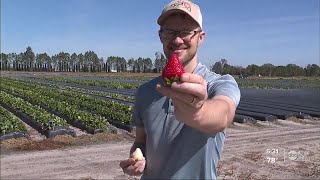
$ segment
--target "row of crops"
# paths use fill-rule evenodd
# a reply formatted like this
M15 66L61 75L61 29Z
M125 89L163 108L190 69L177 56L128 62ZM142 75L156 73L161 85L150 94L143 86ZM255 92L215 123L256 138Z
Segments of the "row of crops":
M89 79L58 77L47 77L30 76L17 78L1 77L1 95L0 106L6 115L2 115L8 117L13 114L23 121L28 124L41 133L49 137L53 137L59 134L75 134L72 127L78 128L92 134L100 132L116 130L110 125L114 125L122 129L131 130L130 123L134 98L134 93L139 84L135 83L129 83L121 81L112 81ZM313 116L320 117L320 98L319 90L296 89L290 90L283 90L289 88L267 89L245 88L241 87L242 98L236 112L235 121L242 123L246 121L256 122L256 120L269 121L273 121L277 119L285 119L292 116L303 118ZM21 121L14 118L1 118L1 135L10 134L9 132L24 131L21 127L16 124ZM242 80L243 84L251 81L247 80ZM258 84L254 80L250 83ZM319 84L316 83L311 85L317 86ZM273 87L278 87L280 80L278 85Z
M1 132L0 137L5 137L2 135L5 135L14 132L26 132L27 130L25 125L11 113L6 109L4 107L0 106L0 120L1 118L0 124L0 128ZM1 139L2 141L2 138Z
M107 88L116 89L134 89L138 88L141 84L125 83L121 82L107 81L90 80L78 79L72 78L54 77L34 77L32 78L47 80L59 82L73 83L83 85L95 86L99 86Z
M267 79L236 79L236 80L240 87L245 88L255 88L276 89L320 89L320 80L297 80ZM87 78L79 77L40 77L37 76L32 78L48 80L58 82L63 82L79 84L83 85L98 86L115 89L135 89L145 81L138 81L135 83L132 82L132 79L128 78L123 78L122 80L118 78L103 78L105 79L94 77L85 77ZM143 79L146 80L148 79Z
M319 90L302 89L290 89L290 87L274 89L269 89L264 87L263 89L251 88L242 88L242 99L237 110L237 115L236 119L241 119L238 121L242 122L245 116L248 120L248 117L255 118L261 120L266 120L285 119L293 116L301 118L308 117L308 115L313 116L319 116L318 109L316 108L320 105L320 100L313 98L319 94ZM286 83L292 86L293 81L291 80L286 81L282 80L277 81L275 80L265 80L261 82L257 82L257 80L240 80L243 82L249 82L253 84L265 83L283 84L283 87ZM103 91L111 91L98 86L96 87L81 85L81 87L78 86L79 89L89 89L96 92L107 93ZM66 82L65 78L46 78L47 83L63 83L60 81ZM319 82L315 80L309 81L302 81L302 83L294 83L298 86L305 84L312 86L316 86L319 84L314 82ZM134 94L133 89L123 90L125 89L118 89L118 93L123 93L124 96L131 97L126 94ZM69 86L80 85L75 81L70 80L69 83L64 84L64 86L71 87ZM84 81L92 81L90 80L81 80ZM37 78L38 81L42 78ZM250 85L247 86L251 87Z
M1 99L0 103L2 107L14 114L32 127L48 137L54 136L49 133L52 131L58 131L56 134L62 133L73 134L69 127L72 126L79 128L93 134L94 133L113 130L109 126L110 123L124 128L129 128L132 106L110 100L104 100L92 97L88 95L82 94L76 92L68 91L52 88L40 83L32 83L18 79L6 78L1 78ZM12 128L10 129L3 129L0 133L5 134L11 131L16 131ZM2 121L5 123L10 123L6 121Z
M245 88L255 88L274 89L315 89L320 90L320 81L312 80L307 81L297 80L287 80L267 79L261 80L257 79L237 79L237 83L238 83L240 87Z

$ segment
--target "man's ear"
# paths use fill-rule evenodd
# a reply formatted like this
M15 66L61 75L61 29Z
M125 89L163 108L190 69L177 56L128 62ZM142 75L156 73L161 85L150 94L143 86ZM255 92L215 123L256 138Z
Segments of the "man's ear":
M158 34L159 38L161 43L163 43L160 31L159 29Z
M202 31L199 33L199 37L198 46L200 46L204 40L206 33L203 31Z

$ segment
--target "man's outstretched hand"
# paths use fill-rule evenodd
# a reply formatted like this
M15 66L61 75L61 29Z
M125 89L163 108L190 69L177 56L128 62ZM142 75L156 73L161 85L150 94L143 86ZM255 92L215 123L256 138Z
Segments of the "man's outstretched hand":
M135 160L135 159L131 157L126 160L124 160L120 162L120 166L123 170L123 172L129 175L134 176L138 176L142 175L145 167L145 159L141 160Z
M200 114L199 112L208 98L207 89L207 83L203 77L199 75L195 74L188 73L184 73L181 77L179 82L174 82L170 87L166 87L160 84L157 84L156 88L158 92L159 92L165 96L172 99L175 108L175 112L177 120L183 122L187 124L192 124L192 121L196 120L198 115Z

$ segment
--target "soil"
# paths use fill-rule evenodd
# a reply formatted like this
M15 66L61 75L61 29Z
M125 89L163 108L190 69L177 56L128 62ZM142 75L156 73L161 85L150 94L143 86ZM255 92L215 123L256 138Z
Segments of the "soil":
M308 119L299 119L293 118L285 120L279 120L275 122L270 122L260 121L256 124L244 124L234 123L227 129L227 133L224 150L218 167L219 179L320 179L320 118ZM129 150L133 142L134 133L119 130L118 135L105 133L93 135L85 134L81 134L77 137L65 136L58 136L53 139L42 139L39 137L35 140L29 141L26 139L12 139L1 142L1 179L137 179L140 177L131 177L123 173L119 165L120 161L127 158ZM298 153L296 158L293 152ZM38 136L35 133L32 137Z

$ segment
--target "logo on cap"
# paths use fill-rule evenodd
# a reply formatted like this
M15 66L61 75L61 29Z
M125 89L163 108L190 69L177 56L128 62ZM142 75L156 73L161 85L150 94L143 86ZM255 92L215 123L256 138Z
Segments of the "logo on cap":
M186 8L190 13L191 11L191 7L189 3L184 1L179 1L181 0L177 1L169 6L172 8L180 8L182 6L184 8Z

